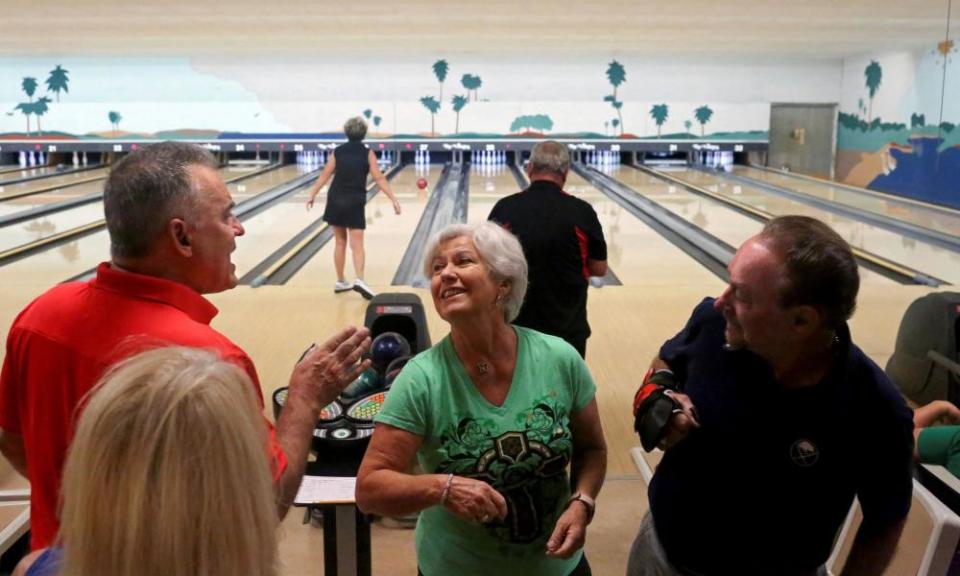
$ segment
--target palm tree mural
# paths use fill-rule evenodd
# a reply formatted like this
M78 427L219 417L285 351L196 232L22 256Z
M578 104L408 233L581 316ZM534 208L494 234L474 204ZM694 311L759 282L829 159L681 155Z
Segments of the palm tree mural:
M122 119L122 115L116 111L110 111L108 114L108 118L110 122L113 129L115 136L119 131L119 124Z
M363 110L362 115L369 121L371 118L372 114L372 110L368 108L368 109Z
M438 80L440 86L439 89L439 96L438 101L442 103L443 97L443 84L447 76L449 68L448 62L444 59L440 59L433 64L432 69L434 74Z
M20 103L15 106L14 110L19 110L25 115L27 123L26 135L29 136L31 135L31 129L30 116L34 111L34 103L30 102Z
M615 118L611 120L611 124L614 129L615 132L617 128L618 128L620 124L620 120L616 118Z
M431 136L435 136L435 116L438 112L440 108L440 102L431 96L425 96L420 98L421 104L431 112Z
M604 121L605 135L609 135L609 128L610 122L608 121Z
M553 122L549 116L540 114L536 115L525 115L519 116L511 123L510 132L517 132L524 128L532 130L538 130L542 132L552 130L553 126Z
M870 64L864 69L865 84L868 89L869 99L867 121L868 125L872 120L872 107L873 99L879 88L882 78L882 69L877 61L871 60Z
M608 80L613 87L613 94L603 100L610 102L617 112L621 127L621 135L623 134L621 109L623 104L617 98L617 91L619 86L626 81L626 74L624 66L614 59L608 65L606 73Z
M684 121L684 126L687 133L689 134L691 129L692 129L692 121L688 119Z
M456 116L455 133L459 133L459 118L460 112L470 100L467 97L462 95L455 95L452 99L451 103Z
M662 126L668 118L669 112L668 105L664 103L664 104L653 105L650 111L650 116L654 119L657 126L657 138L661 138L661 132Z
M375 127L375 128L379 128L379 127L381 123L382 119L379 115L374 115L372 120Z
M55 93L57 102L60 102L60 92L62 91L68 93L68 89L69 79L68 75L69 71L61 67L61 65L57 65L56 68L51 71L46 81L48 91Z
M31 77L24 77L21 86L23 90L27 95L31 104L33 101L33 96L37 88L38 84L35 78Z
M53 101L45 95L36 101L33 106L33 113L37 118L37 129L38 135L42 135L41 118L49 109L47 105Z
M704 135L705 124L709 122L713 115L713 111L708 106L704 105L705 106L698 107L695 111L695 117L697 121L701 126L701 137L705 136Z
M461 79L462 86L468 91L468 97L471 91L473 92L474 101L478 101L478 95L477 91L482 85L482 80L480 76L469 74L464 74Z

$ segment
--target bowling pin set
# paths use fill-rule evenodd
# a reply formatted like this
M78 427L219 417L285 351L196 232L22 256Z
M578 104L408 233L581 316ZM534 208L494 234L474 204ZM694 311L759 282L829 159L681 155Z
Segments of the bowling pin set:
M732 171L732 166L734 162L734 151L706 150L696 150L691 153L691 162L696 166L710 168L723 171Z
M323 166L327 163L328 154L332 156L332 152L328 152L324 150L306 150L297 153L296 161L298 165L313 168Z
M18 163L20 168L31 168L39 166L43 166L47 164L47 157L43 151L33 152L35 151L20 151L18 157ZM74 152L75 163L74 164L76 167L76 152ZM86 165L86 161L84 161L84 165Z
M584 160L586 164L596 167L609 167L618 168L620 164L620 153L609 150L591 150L586 152L585 153Z

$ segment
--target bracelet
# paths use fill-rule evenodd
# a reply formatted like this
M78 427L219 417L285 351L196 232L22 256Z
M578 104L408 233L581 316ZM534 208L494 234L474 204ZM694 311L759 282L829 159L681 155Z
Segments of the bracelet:
M450 473L447 478L443 489L441 494L440 501L440 505L441 507L445 506L452 485L454 474Z

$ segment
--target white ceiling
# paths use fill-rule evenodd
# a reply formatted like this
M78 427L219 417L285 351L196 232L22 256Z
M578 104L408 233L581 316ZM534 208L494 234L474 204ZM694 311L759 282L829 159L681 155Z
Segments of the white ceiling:
M944 39L948 0L682 0L675 1L627 0L568 1L525 0L275 0L233 0L213 2L209 0L86 0L74 4L56 0L0 0L0 56L101 55L281 55L324 56L395 54L484 54L639 55L679 57L711 55L765 58L838 58L855 54L929 46ZM953 18L954 30L960 30L960 9L957 5Z

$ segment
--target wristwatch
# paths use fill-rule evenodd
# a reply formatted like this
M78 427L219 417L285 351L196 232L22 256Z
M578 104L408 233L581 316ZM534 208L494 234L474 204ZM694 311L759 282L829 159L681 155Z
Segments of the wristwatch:
M595 512L596 504L594 499L584 494L577 492L571 496L567 503L567 507L575 501L580 501L586 506L588 513L587 523L591 523Z

